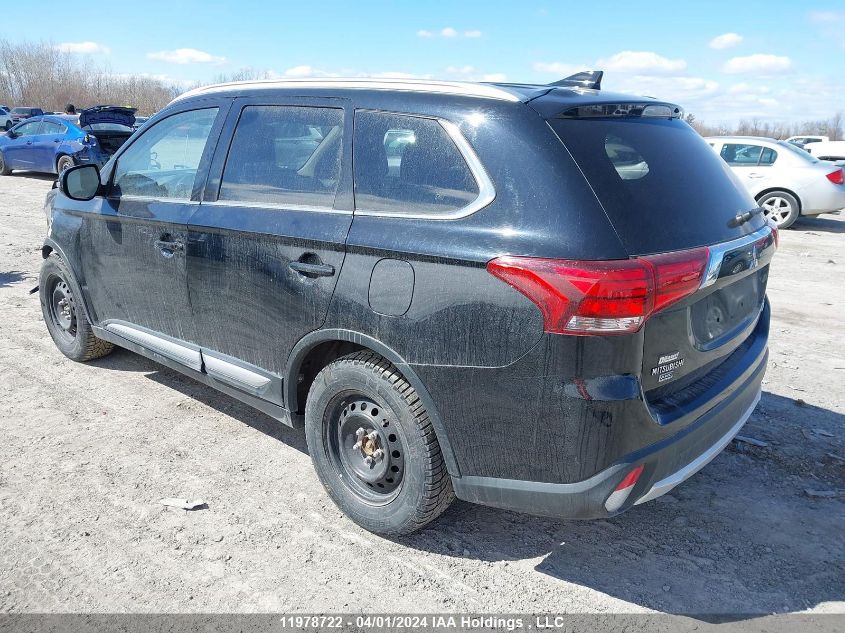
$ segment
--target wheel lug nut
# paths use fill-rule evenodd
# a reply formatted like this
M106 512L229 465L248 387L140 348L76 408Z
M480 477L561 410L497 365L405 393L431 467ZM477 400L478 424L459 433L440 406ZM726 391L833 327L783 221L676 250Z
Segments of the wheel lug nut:
M380 459L384 456L384 451L381 449L377 449L373 454L372 458L376 459Z
M362 444L360 440L353 445L353 449L360 449L362 446Z
M368 439L374 442L378 439L378 433L375 431L371 431L367 436Z
M359 427L356 431L355 433L356 437L360 438L365 435L365 431L363 428Z
M369 456L367 456L364 461L368 465L372 465L374 461L373 457Z

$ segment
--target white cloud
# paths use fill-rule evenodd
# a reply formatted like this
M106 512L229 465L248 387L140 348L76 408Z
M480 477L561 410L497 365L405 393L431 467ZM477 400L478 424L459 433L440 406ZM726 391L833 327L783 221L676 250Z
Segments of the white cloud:
M103 54L107 55L111 52L109 48L101 44L91 41L85 41L83 42L67 42L61 43L55 46L56 49L63 52L79 54Z
M809 15L811 21L819 23L839 22L845 20L845 12L829 11L812 11Z
M315 76L316 72L314 68L309 65L298 65L300 66L291 67L284 71L283 76L291 78L310 77Z
M470 65L465 65L460 67L450 66L445 69L448 74L469 74L475 71L474 67Z
M709 43L710 48L719 50L734 47L740 44L743 40L742 36L733 32L728 32L713 38Z
M687 65L684 59L670 59L649 51L622 51L606 59L597 61L598 67L604 70L628 73L671 74L685 70Z
M461 32L452 27L445 27L436 32L425 29L417 30L417 36L421 38L428 38L439 37L451 39L461 38L476 39L482 37L482 31L475 29L469 29Z
M732 58L725 63L722 68L722 72L729 74L736 74L751 73L764 74L781 73L789 70L792 66L792 62L790 58L786 56L780 56L769 54L754 54L752 55Z
M226 61L224 57L216 56L206 52L191 48L182 48L173 50L166 50L148 53L147 58L182 65L196 63L222 64Z
M481 76L481 81L490 82L504 82L508 79L504 73L491 73L489 74L485 74Z

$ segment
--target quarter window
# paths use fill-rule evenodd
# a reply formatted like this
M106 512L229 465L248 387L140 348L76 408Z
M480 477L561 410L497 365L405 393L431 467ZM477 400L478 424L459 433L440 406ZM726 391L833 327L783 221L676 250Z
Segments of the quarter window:
M762 151L760 160L759 165L770 165L774 164L777 158L777 152L769 147L764 147Z
M166 118L144 132L119 158L114 173L114 195L180 199L190 199L200 162L217 112L217 107L179 113Z
M278 205L296 205L332 207L340 178L343 118L343 110L336 108L285 106L247 106L242 111L230 147L222 179L218 200Z
M479 186L461 153L443 127L434 119L359 110L355 115L355 126L353 152L356 209L372 212L415 215L420 214L442 215L464 208L479 196Z

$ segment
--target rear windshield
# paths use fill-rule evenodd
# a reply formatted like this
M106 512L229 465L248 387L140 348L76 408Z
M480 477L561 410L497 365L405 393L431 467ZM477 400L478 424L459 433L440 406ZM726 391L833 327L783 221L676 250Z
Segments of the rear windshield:
M643 255L713 244L735 238L762 225L763 220L758 216L740 229L729 225L738 212L753 209L757 206L725 163L689 125L676 119L593 119L553 119L549 122L576 161L595 192L630 255Z
M806 151L788 142L784 141L777 141L778 145L783 147L787 150L798 156L802 159L808 162L816 163L820 162L818 158L814 157L813 155Z

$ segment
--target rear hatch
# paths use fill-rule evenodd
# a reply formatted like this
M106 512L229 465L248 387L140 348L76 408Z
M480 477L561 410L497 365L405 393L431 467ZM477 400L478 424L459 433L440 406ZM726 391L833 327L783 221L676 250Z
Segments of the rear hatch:
M579 107L556 108L553 100L538 107L579 166L631 258L688 250L701 260L701 282L690 295L651 316L644 325L642 380L645 396L658 423L671 422L707 394L732 363L740 363L745 349L753 344L757 322L764 307L769 262L774 251L774 235L754 202L726 165L691 127L679 119L680 110L675 106L648 101L637 103L623 100Z
M100 149L108 155L114 154L132 134L134 130L136 109L119 106L101 105L82 110L79 115L79 124L82 129L94 135L100 145Z

